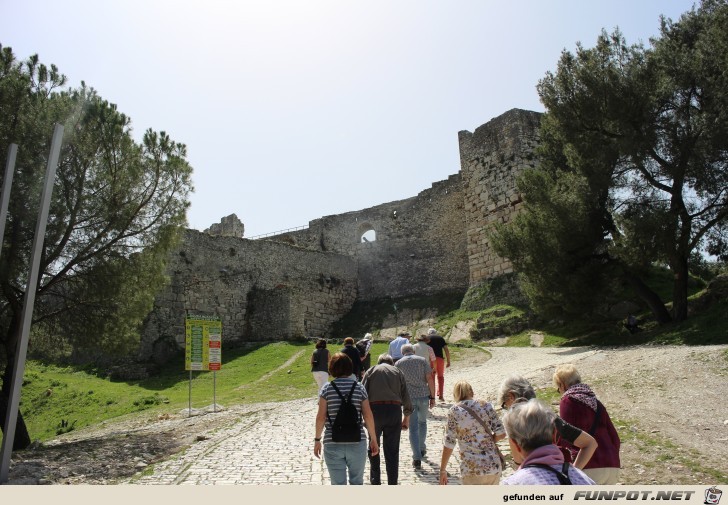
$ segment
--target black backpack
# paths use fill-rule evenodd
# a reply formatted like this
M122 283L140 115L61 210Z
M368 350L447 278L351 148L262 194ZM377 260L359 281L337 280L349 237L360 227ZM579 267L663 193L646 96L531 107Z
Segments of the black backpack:
M358 383L353 384L350 392L347 398L344 397L334 382L330 382L341 399L341 404L333 422L327 412L327 417L331 426L333 442L357 442L361 441L361 416L352 401L353 392Z

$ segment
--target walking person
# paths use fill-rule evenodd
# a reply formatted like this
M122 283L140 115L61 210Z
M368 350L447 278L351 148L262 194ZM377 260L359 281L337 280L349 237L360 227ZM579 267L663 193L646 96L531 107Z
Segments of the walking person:
M413 467L417 470L421 469L421 461L427 453L426 443L428 407L432 408L435 404L435 387L429 364L424 358L415 355L412 344L404 344L402 348L403 357L394 364L403 372L405 377L408 391L412 402L413 408L409 423L409 437L413 455Z
M366 333L364 337L356 343L356 347L360 354L362 367L361 372L362 376L369 369L371 365L371 358L370 351L372 344L372 333Z
M389 347L389 351L388 353L392 358L395 364L398 360L402 358L402 346L409 343L410 333L405 331L398 334L396 338L390 342Z
M365 372L362 380L362 384L367 392L374 420L375 432L378 445L382 436L384 438L380 447L384 454L388 485L398 485L399 454L401 434L402 430L408 429L409 419L413 409L403 372L395 366L391 357L387 354L381 354L376 365ZM381 485L380 454L373 455L369 453L370 469L370 485Z
M450 355L447 343L443 337L437 334L436 328L430 328L427 333L428 337L428 344L433 350L436 357L437 392L438 399L444 402L444 378L445 368L450 366Z
M310 360L312 373L315 381L316 381L319 391L324 384L328 381L329 373L328 374L329 357L329 353L325 339L319 339L316 343L316 348L312 355Z
M566 459L579 469L583 469L598 447L596 440L588 433L564 421L561 417L556 416L554 421L557 437L556 443L565 455ZM504 411L508 410L516 401L528 400L536 398L536 393L530 383L523 376L513 375L505 379L501 385L499 393L499 402ZM572 460L572 454L564 445L565 441L578 449L576 457Z
M606 409L589 386L581 382L580 376L575 366L571 364L565 364L557 367L553 377L554 384L562 396L559 407L560 415L565 421L590 434L595 438L598 446L592 457L584 467L585 473L599 485L610 485L618 483L620 464L619 450L621 441ZM578 449L573 444L564 443L575 457Z
M347 485L347 472L349 485L362 485L367 453L367 438L364 432L365 428L369 435L369 449L372 455L377 455L379 451L378 443L376 438L374 422L366 391L363 386L351 377L353 372L351 359L345 353L339 352L333 355L329 364L329 373L335 379L322 387L319 394L319 401L315 424L314 451L315 457L320 458L323 445L323 454L332 485ZM333 425L339 422L338 416L345 399L356 409L358 425L358 441L341 442L334 440L336 436L333 432Z
M473 388L467 381L458 381L453 388L453 396L457 404L453 405L448 412L444 438L439 481L441 485L448 485L447 464L456 444L459 446L461 479L463 484L497 485L503 471L500 452L496 442L506 437L505 430L492 405L488 401L474 400Z
M340 351L348 356L352 362L352 378L356 380L361 380L361 372L362 364L361 357L358 350L354 345L354 340L350 337L346 337L344 340L344 347Z
M436 357L433 348L428 345L429 339L426 334L422 334L417 337L417 342L413 346L416 355L420 356L426 359L429 363L432 371L433 376L433 380L436 368Z
M594 484L593 480L582 471L565 461L562 453L557 446L553 444L554 424L555 413L548 407L537 399L532 399L525 402L517 402L504 414L503 421L509 440L513 460L521 464L515 473L500 482L505 485L548 485L571 484L575 485Z

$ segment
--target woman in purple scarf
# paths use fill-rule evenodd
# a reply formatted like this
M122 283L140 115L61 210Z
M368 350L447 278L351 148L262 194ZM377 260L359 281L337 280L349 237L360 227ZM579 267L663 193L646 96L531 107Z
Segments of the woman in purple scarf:
M553 377L554 385L562 395L560 402L560 417L565 421L585 431L594 437L598 444L598 448L584 468L584 472L599 485L616 484L619 477L620 460L619 455L620 439L607 411L589 386L582 383L579 373L571 363L557 367ZM559 441L559 445L565 445L571 452L574 458L579 449L565 441Z

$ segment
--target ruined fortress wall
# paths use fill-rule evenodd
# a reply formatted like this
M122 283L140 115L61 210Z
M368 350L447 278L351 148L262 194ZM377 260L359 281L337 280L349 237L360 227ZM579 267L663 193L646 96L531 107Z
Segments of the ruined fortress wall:
M187 312L221 316L223 324L223 344L248 341L287 340L298 337L327 336L331 325L349 311L357 296L357 272L355 259L342 255L309 250L269 241L253 241L236 237L214 236L188 229L180 248L170 258L168 269L171 282L156 298L154 309L145 322L139 356L145 358L152 356L162 362L172 353L184 348L184 319Z
M512 271L511 263L492 252L487 236L495 224L509 221L522 206L515 179L524 168L538 165L533 152L538 142L539 113L513 109L474 130L459 132L461 171L414 197L311 221L308 228L259 240L209 234L188 230L180 250L172 255L169 270L171 284L157 296L154 309L145 322L140 357L154 356L159 360L184 346L184 319L186 311L221 315L225 340L229 342L273 340L330 335L332 324L345 315L356 300L371 301L387 297L397 298L461 290ZM374 230L376 241L361 242L363 233Z
M385 237L380 240L378 234L375 242L358 244L357 258L358 264L360 299L366 301L387 297L397 298L406 296L431 294L443 291L466 291L468 284L468 267L464 228L462 183L459 175L454 175L444 181L437 182L414 198L402 202L389 212L389 228ZM394 210L397 217L393 218Z
M471 287L482 281L513 271L512 266L508 260L498 257L492 249L487 236L496 224L508 222L522 206L522 200L516 189L516 178L524 168L537 166L534 150L538 143L538 130L541 114L536 112L514 109L481 126L472 133L467 131L459 132L461 171L464 187L464 218L466 223L467 249Z
M355 257L358 265L359 299L365 301L385 297L400 297L418 294L428 294L444 291L466 290L468 285L468 264L465 243L462 182L459 174L455 174L411 198L384 204L363 210L325 217L311 221L308 229L285 234L267 239L286 242L314 250L335 252ZM362 243L361 236L370 229L374 231L377 240Z

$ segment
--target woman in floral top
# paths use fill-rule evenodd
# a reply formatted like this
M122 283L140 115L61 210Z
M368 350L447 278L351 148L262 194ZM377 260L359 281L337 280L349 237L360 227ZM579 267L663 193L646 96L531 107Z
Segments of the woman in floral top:
M457 403L449 410L443 445L443 450L440 469L440 484L445 486L448 482L446 467L455 446L458 442L460 453L460 468L462 484L498 485L502 471L499 453L495 442L505 438L505 430L490 402L475 400L471 385L465 381L460 381L454 385L453 396ZM483 421L482 424L474 417L473 413Z

